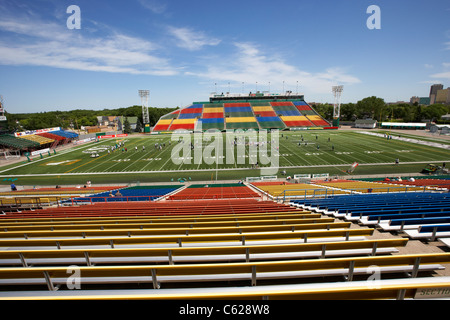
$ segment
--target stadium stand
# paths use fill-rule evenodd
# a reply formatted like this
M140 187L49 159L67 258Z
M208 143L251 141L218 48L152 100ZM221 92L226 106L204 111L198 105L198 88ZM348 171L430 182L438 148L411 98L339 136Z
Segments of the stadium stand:
M160 119L157 124L154 128L153 131L168 131L172 123L172 119Z
M199 104L195 104L195 105L190 106L181 110L178 119L196 119L201 117L202 115L203 110L203 106Z
M25 189L14 191L4 192L0 192L0 205L9 205L13 204L22 210L31 206L32 207L47 205L52 205L60 203L62 201L76 197L83 196L88 196L95 193L104 192L123 188L123 186L103 186L84 188L80 187L62 187L58 186L58 188L45 188Z
M424 238L436 238L436 236L448 237L450 234L446 233L437 234L438 231L446 231L446 225L450 224L450 197L447 193L431 192L414 192L410 193L392 193L370 194L361 194L342 197L337 196L321 199L309 199L293 200L290 202L302 208L345 219L348 221L357 221L363 225L376 226L385 231L404 231L410 236L415 239ZM435 230L433 228L443 225Z
M288 199L294 197L321 196L348 193L341 190L337 190L318 185L310 184L297 183L293 183L283 182L278 181L276 182L252 182L251 184L253 187L267 195L272 199L277 200L284 199Z
M50 139L42 136L36 135L27 135L19 137L19 139L25 139L30 141L34 141L38 143L39 143L40 146L53 144L52 143L54 142L54 139Z
M374 193L395 192L418 191L423 191L425 187L415 186L402 186L394 184L392 185L387 185L383 183L365 181L347 180L334 180L327 181L313 181L314 184L337 189L344 190L351 193Z
M160 185L162 186L141 186L122 188L114 188L114 189L98 193L88 197L78 198L73 198L71 201L75 203L92 202L112 202L145 201L153 201L159 198L175 191L182 186ZM120 195L116 194L120 191Z
M199 119L197 123L196 130L200 130L200 126L201 126L201 130L206 130L213 129L220 130L220 131L224 130L225 126L224 118L220 118L207 118Z
M401 279L384 279L377 281L377 291L367 285L367 280L337 283L331 283L259 286L247 287L236 287L226 291L221 288L186 289L130 290L94 290L48 291L29 292L22 293L18 292L13 295L9 293L4 294L0 293L0 299L14 299L18 300L27 299L58 300L116 300L120 299L131 300L159 300L163 299L176 300L183 300L187 299L196 300L208 299L229 300L314 300L318 299L327 300L356 300L383 299L387 300L426 299L446 291L441 288L450 286L450 277L432 278ZM269 311L260 306L261 314L265 314Z
M63 137L55 134L49 133L39 133L36 135L50 139L51 139L55 142L54 143L51 147L52 148L54 148L58 146L58 145L62 145L67 143L71 140L69 138Z
M303 96L279 96L275 97L260 95L247 95L231 99L219 98L210 98L209 102L194 103L187 107L168 114L161 117L152 130L155 132L168 132L180 129L190 130L188 131L215 129L219 130L234 129L275 129L319 127L328 127L329 123L325 120L303 100Z
M50 133L57 135L70 139L73 139L78 137L79 135L77 133L64 130L56 130L58 131L53 131Z
M226 128L229 129L259 129L258 122L257 122L255 117L250 116L244 117L246 116L243 116L239 117L232 117L226 118Z
M328 126L329 124L328 122L323 119L323 118L318 115L307 115L306 118L312 123L316 126Z
M241 184L193 185L188 187L166 186L180 188L158 201L109 202L53 207L20 212L8 212L0 216L0 299L121 299L130 297L130 293L142 299L168 298L185 299L213 299L217 298L254 299L314 298L399 299L414 298L421 289L435 286L438 280L444 281L444 277L429 277L434 272L443 269L450 261L450 253L399 254L399 248L405 247L409 242L408 238L370 239L375 230L366 227L354 228L351 222L345 222L292 205L260 200L260 195L251 188ZM81 273L80 288L70 291L67 270L75 265ZM367 287L367 276L374 266L378 267L377 271L386 276L375 289ZM150 188L138 186L119 190L124 194L129 191L133 197L150 190L160 190L160 185ZM361 197L394 195L390 194L357 194ZM273 182L266 186L281 186ZM354 196L334 196L348 199ZM210 199L200 201L198 197Z
M194 131L195 127L197 120L196 118L192 119L176 119L172 121L172 123L169 128L169 131L182 130Z
M400 181L396 180L390 180L389 182L383 181L377 181L380 183L387 183L396 185L413 186L423 186L428 188L426 189L443 189L450 190L450 179L418 179L410 180L412 179L409 179Z
M244 185L235 183L237 184L208 184L192 185L185 189L169 197L170 200L207 199L245 198L252 198L259 197L259 194L254 191L248 187Z
M256 118L258 122L261 129L282 129L286 128L286 126L283 122L280 117L274 116L273 117L269 116L261 116Z
M303 116L283 116L279 117L281 118L287 127L310 127L314 126L313 124L307 117Z
M0 145L5 147L17 149L21 150L25 150L32 149L40 147L40 145L38 142L32 141L25 139L21 139L16 137L12 135L1 135L0 138Z

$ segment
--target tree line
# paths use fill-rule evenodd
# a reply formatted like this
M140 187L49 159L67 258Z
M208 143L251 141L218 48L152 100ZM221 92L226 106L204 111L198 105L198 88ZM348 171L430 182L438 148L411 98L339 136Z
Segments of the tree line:
M402 122L419 122L429 120L438 123L446 123L440 118L444 115L450 113L450 105L436 104L427 106L416 103L412 104L407 103L393 104L389 104L385 103L384 99L373 96L362 99L356 103L341 104L340 111L340 121L354 121L358 119L372 119L381 122L387 122L391 121ZM318 104L312 106L321 116L327 120L333 120L333 104Z
M35 130L54 127L61 127L65 129L79 129L83 126L94 126L98 124L97 116L111 116L138 117L138 122L143 125L142 116L142 107L135 105L133 106L115 109L91 110L83 110L79 109L68 111L54 111L34 113L22 113L18 114L6 113L7 119L7 128L9 132L14 132L28 130ZM440 116L450 113L450 105L435 104L428 106L416 104L388 104L381 98L373 96L362 99L356 103L341 104L340 113L340 121L354 121L357 119L372 119L382 121L421 122L419 121L430 120L439 123L445 123ZM161 117L177 109L178 108L163 108L149 107L149 115L150 125L154 126ZM312 104L312 107L325 119L331 121L333 118L333 104Z
M142 112L142 106L134 106L116 109L90 110L83 110L79 109L68 111L54 111L34 113L25 113L15 114L6 112L8 131L13 132L28 130L35 130L56 127L61 127L65 129L79 129L83 126L96 126L98 123L97 116L123 116L124 118L131 117L138 117L138 122L143 125ZM177 109L178 108L162 108L148 107L150 124L152 127L156 124L160 117Z

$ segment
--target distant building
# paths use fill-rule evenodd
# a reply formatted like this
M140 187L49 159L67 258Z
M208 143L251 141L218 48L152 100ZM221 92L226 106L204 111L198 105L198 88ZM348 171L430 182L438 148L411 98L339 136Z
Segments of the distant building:
M435 84L431 86L430 91L430 96L429 94L430 100L430 104L434 104L436 103L436 99L437 93L438 91L443 89L443 85L441 84Z
M419 105L430 105L430 98L428 97L420 97L419 101Z
M116 116L98 116L97 118L99 127L100 126L106 126L110 128L111 129L117 130L120 118Z
M450 86L449 88L445 89L438 90L436 94L435 103L450 104Z
M364 119L357 119L354 124L355 128L373 129L376 128L377 124L377 120L372 120L368 119L362 120Z
M424 97L412 96L410 100L410 104L412 105L416 103L420 105L430 105L430 98L428 97Z
M418 96L413 96L412 98L411 96L410 103L410 104L419 103L420 99Z

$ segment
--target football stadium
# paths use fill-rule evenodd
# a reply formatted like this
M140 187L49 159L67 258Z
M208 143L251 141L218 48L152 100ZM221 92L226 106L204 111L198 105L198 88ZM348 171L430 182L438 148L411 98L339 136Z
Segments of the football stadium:
M450 246L449 176L444 163L450 160L450 140L432 135L416 135L415 131L347 129L324 120L300 95L251 95L214 96L207 102L197 102L161 117L149 133L104 135L86 139L71 131L60 128L0 136L5 165L0 168L1 192L0 299L149 299L313 300L332 299L429 299L445 297L450 286Z
M282 311L292 316L305 316L305 311L328 312L332 318L347 305L320 304L302 307L299 300L446 300L450 299L450 91L442 85L450 80L448 4L440 0L432 6L419 1L381 1L379 5L339 1L252 1L186 1L136 0L124 2L86 1L69 5L63 1L1 1L0 7L0 301L146 300L142 314L215 318L250 315L279 319ZM137 309L115 306L110 311L121 309L128 318ZM38 307L22 308L36 316ZM92 308L104 317L105 307ZM360 317L372 309L352 312ZM92 309L76 308L87 315ZM402 317L406 308L395 308ZM421 24L414 20L420 11Z

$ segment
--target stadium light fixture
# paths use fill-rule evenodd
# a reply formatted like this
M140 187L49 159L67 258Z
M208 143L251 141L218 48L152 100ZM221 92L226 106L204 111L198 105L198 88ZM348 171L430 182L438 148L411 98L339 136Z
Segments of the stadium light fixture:
M142 113L144 125L150 123L149 119L148 104L149 90L139 90L139 96L141 97Z
M341 101L341 97L343 90L343 86L341 85L337 86L333 86L332 88L332 91L334 95L335 101L334 105L333 118L333 125L335 126L339 126L340 110Z
M334 95L335 101L334 108L334 112L333 116L336 120L337 119L340 117L340 111L341 97L343 90L343 86L341 85L339 86L333 86L332 89Z

